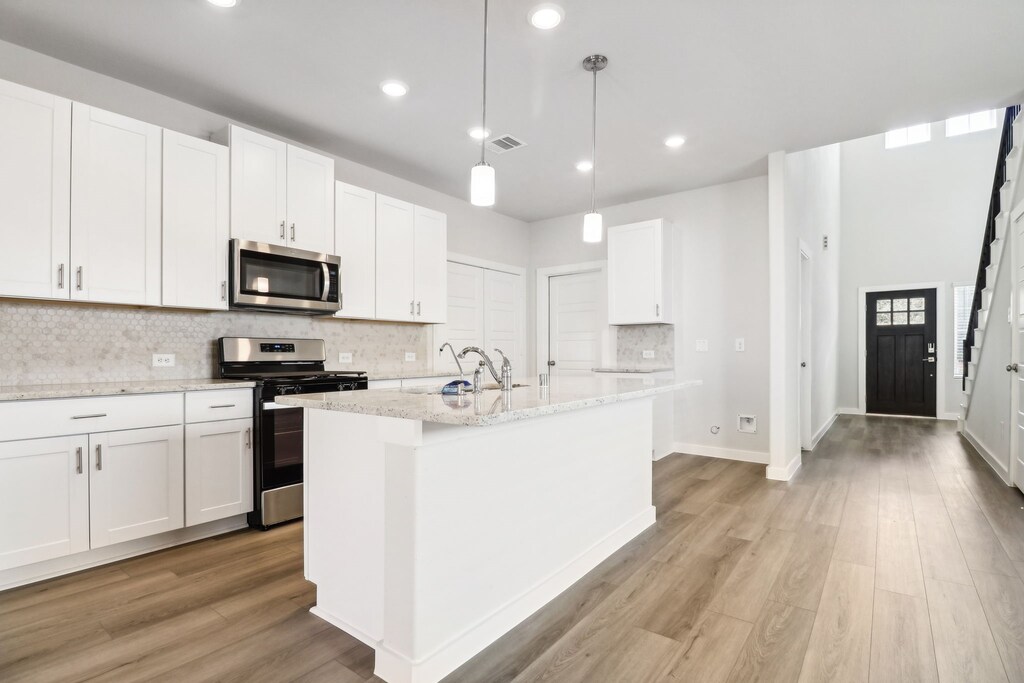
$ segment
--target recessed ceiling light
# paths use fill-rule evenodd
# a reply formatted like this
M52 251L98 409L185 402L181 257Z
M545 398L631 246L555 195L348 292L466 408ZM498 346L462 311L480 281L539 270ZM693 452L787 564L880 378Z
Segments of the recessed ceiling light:
M593 166L592 162L587 160L583 160L576 164L576 169L581 172L588 172L592 170Z
M552 3L544 3L535 7L529 12L528 19L531 25L542 30L548 30L554 28L560 24L564 17L564 10L559 6Z
M227 8L233 7L237 4L237 0L208 0L209 3L214 5L218 7Z
M682 146L685 142L685 138L683 136L675 135L667 138L664 143L667 147L672 148L678 148Z
M468 133L473 139L478 140L482 140L488 138L492 132L490 130L486 130L480 127L474 127L469 129Z
M401 97L407 94L409 87L404 83L397 80L385 80L380 85L381 90L387 95L394 97Z

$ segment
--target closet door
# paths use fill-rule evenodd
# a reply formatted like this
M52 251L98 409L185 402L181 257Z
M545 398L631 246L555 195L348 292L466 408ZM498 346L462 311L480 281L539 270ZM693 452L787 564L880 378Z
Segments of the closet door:
M153 125L84 105L75 102L72 111L72 178L71 207L72 299L111 303L159 305L161 277L161 129Z
M0 296L55 298L68 298L70 236L71 128L71 101L8 82L0 81L0 179L0 243L7 246L0 249Z
M437 347L447 342L451 343L456 352L467 346L485 347L484 322L484 269L477 267L449 261L447 265L447 323L437 327L434 336ZM454 374L458 372L458 367L454 361L450 352L446 349L444 353L439 354L435 363L435 371ZM477 360L476 356L472 356L462 363L466 375L471 375Z
M509 359L513 367L513 373L517 375L525 371L525 353L524 346L525 336L523 332L524 304L521 277L515 274L487 269L483 271L484 279L485 342L488 353L496 347L501 349Z

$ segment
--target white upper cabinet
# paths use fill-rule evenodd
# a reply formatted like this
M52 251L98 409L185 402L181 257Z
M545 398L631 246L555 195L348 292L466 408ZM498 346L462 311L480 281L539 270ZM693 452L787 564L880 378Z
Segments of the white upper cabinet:
M72 109L71 268L71 298L108 303L159 305L161 278L161 129L156 126L75 102Z
M414 231L415 221L415 206L408 202L377 194L376 256L376 315L377 319L408 321L415 321L415 271L414 267L415 251Z
M335 317L371 319L375 317L376 281L376 193L337 181L335 192L335 251L341 258L341 309Z
M287 197L287 144L282 142L232 125L229 129L230 165L230 190L231 202L230 228L231 237L273 244L284 244L287 238L286 224L287 220L286 203Z
M335 198L334 159L289 145L287 151L287 190L288 246L323 253L333 254L335 246L334 231L334 206Z
M70 237L71 101L8 82L0 81L0 179L0 245L0 295L23 297L68 298Z
M421 207L416 207L414 221L415 265L414 269L416 310L415 321L425 323L445 323L447 316L447 260L446 215L442 213Z
M163 202L162 305L213 310L227 308L227 276L229 217L229 165L228 148L208 141L165 130L163 134Z
M671 259L670 232L663 220L657 219L608 228L608 322L613 325L667 323L671 322Z
M236 126L230 126L228 133L231 162L231 237L288 246L324 253L334 253L334 163L333 159Z

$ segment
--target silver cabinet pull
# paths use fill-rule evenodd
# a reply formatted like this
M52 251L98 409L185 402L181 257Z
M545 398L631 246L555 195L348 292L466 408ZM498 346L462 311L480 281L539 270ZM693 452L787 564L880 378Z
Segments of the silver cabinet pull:
M415 307L415 302L411 300L410 305L410 315L415 315L415 310L414 305Z
M61 263L58 268L58 289L64 289L64 267L65 267L63 263Z
M84 419L89 419L105 417L108 415L105 413L98 413L96 414L92 414L76 415L71 418L75 420Z
M295 223L292 223L290 227L290 233L291 241L295 242L296 234L296 230Z
M237 405L235 404L220 404L216 405L214 405L208 406L212 409L229 408L235 407Z
M656 304L656 316L660 316L660 304Z
M102 445L97 443L96 450L96 467L97 471L102 470Z
M83 267L79 266L76 270L76 290L82 290L83 286Z
M280 223L280 237L282 240L286 240L286 221L282 220Z
M80 447L76 447L76 471L79 475L83 473L83 449Z
M421 315L421 302L417 302L416 307L416 315L419 316Z
M221 300L226 302L227 298L227 294L226 287L227 283L226 281L222 281L221 288Z
M246 449L250 449L252 444L251 439L252 428L247 428L246 433Z

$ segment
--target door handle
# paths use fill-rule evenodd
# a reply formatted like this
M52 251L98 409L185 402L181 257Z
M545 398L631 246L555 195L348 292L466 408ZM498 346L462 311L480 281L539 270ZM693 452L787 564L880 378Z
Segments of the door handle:
M236 407L236 404L219 404L217 405L213 405L209 406L211 409L230 408Z
M291 241L295 241L296 234L296 230L295 223L292 223L290 227L290 233Z
M805 362L801 362L800 365L801 368L805 368L807 367L807 363Z
M102 470L102 445L97 443L96 450L96 467L97 471Z
M417 316L421 316L421 302L417 302L416 307L416 314Z
M227 291L226 289L227 283L226 281L222 281L221 286L221 300L226 302L227 298Z
M251 441L251 436L252 430L251 428L247 428L246 433L246 447L247 449L251 449L252 442Z
M415 315L415 302L411 300L410 305L410 315Z
M322 301L327 301L330 291L330 269L326 263L321 262L322 271L324 280L321 298Z
M660 304L656 304L656 316L660 316Z
M78 266L76 272L76 279L77 277L76 285L76 289L80 291L83 287L83 266Z
M63 263L60 263L58 270L58 289L64 289L64 269L65 267Z
M282 240L286 240L286 221L282 220L280 223L280 237Z
M1018 364L1016 363L1011 363L1013 364L1008 364L1006 367L1006 371L1009 372L1018 372Z
M76 420L83 419L89 419L106 417L108 415L105 413L97 413L95 414L88 414L72 416L71 420L72 419Z
M547 363L548 366L554 366L556 365L556 361L553 360L549 360Z
M80 447L76 447L76 471L79 475L83 473L83 449Z

